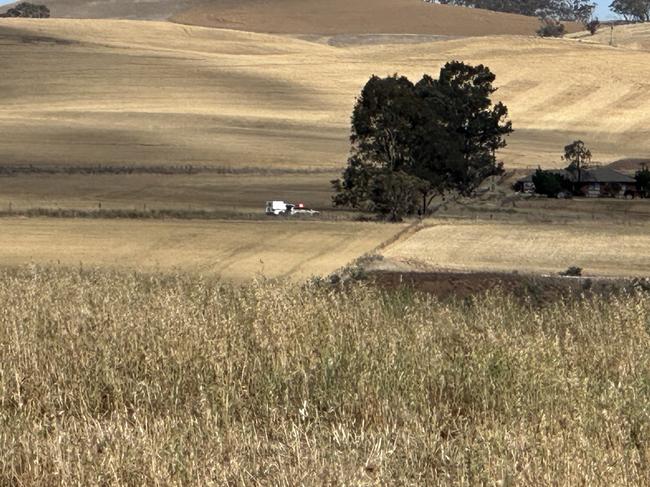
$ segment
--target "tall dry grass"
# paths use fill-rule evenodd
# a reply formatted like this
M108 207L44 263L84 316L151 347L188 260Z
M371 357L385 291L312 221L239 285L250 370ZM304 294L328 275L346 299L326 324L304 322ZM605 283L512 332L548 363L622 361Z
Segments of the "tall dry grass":
M650 298L644 294L568 301L537 308L495 293L471 300L444 302L406 290L385 292L363 284L342 289L267 282L238 287L184 277L23 268L0 272L0 485L492 485L641 485L650 481Z

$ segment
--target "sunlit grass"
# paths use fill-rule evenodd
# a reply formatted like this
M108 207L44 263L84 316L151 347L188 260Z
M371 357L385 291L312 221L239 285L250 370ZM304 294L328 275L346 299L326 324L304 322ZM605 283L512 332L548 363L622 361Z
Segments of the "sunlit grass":
M265 282L238 287L188 277L23 268L0 273L0 485L245 485L399 484L426 485L641 485L650 478L650 322L650 298L644 294L553 303L541 309L496 293L457 302L438 302L432 297L407 291L383 291L361 284L339 290L323 286Z

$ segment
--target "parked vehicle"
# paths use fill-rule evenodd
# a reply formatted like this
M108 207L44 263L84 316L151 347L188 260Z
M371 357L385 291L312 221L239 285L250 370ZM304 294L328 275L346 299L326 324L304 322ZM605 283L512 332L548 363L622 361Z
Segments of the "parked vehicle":
M275 216L286 215L290 216L295 215L304 215L313 216L321 214L316 210L306 208L303 203L298 203L297 205L276 200L277 201L266 201L266 214Z
M283 201L266 201L266 215L279 215L286 214L288 204Z
M303 203L299 203L298 205L290 205L292 206L291 213L293 215L311 215L311 216L320 214L320 212L316 210L306 208Z

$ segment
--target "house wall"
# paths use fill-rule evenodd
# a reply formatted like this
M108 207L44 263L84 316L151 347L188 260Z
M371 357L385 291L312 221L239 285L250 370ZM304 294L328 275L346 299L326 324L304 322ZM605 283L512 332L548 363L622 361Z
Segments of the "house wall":
M626 183L604 183L593 182L582 185L580 192L586 197L592 198L607 197L612 197L612 193L615 188L613 186L617 184L620 188L614 197L619 198L623 198L630 194L636 195L636 187L634 184Z

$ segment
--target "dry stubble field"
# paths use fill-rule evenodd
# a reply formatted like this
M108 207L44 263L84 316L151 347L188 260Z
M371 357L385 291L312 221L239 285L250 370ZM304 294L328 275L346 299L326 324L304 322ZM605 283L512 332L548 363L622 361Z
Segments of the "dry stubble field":
M546 40L523 36L500 36L456 39L407 45L395 44L333 46L289 37L152 22L50 19L45 21L4 19L0 23L0 64L4 70L0 86L0 128L4 135L0 142L3 164L181 164L262 167L340 168L346 158L349 116L356 96L369 75L399 72L417 80L424 72L435 74L442 64L452 59L486 63L497 75L498 97L508 105L516 130L503 157L510 167L557 166L563 145L579 136L589 143L597 159L605 161L621 157L644 156L648 151L648 102L644 101L650 75L649 53L567 40Z
M516 35L532 35L539 28L539 21L535 18L480 9L459 8L454 6L428 3L417 0L332 0L325 2L314 0L275 0L261 5L254 0L212 0L171 16L172 21L187 24L258 32L311 35L382 34L408 34L415 35L430 34L454 36L474 36L507 34ZM567 29L572 31L582 28L577 24L568 22ZM67 2L79 0L62 0Z
M243 281L258 277L286 277L298 280L317 275L326 275L340 268L394 236L404 226L348 222L305 222L270 221L264 222L211 221L156 221L80 219L27 219L5 218L0 220L0 264L9 266L27 263L139 270L148 272L182 270L192 274L216 276L228 280Z
M536 18L477 9L469 9L423 2L419 0L331 0L324 2L317 0L274 0L270 2L255 0L150 0L143 1L123 0L49 0L48 5L54 17L75 18L117 18L137 20L161 20L169 18L175 22L210 27L227 28L253 32L319 35L328 34L391 34L466 35L533 34L540 24ZM582 29L580 25L567 22L567 30L572 31Z
M240 214L262 216L266 200L283 200L303 203L313 208L324 209L331 216L331 193L329 181L340 174L333 172L280 173L262 175L255 172L251 174L228 174L204 173L197 175L167 174L91 175L72 174L40 175L32 174L0 177L0 211L39 208L97 210L100 204L102 209L150 210L155 209L218 211L234 218Z
M49 19L45 21L4 19L0 21L0 131L0 163L4 166L21 165L54 166L206 166L247 171L239 176L201 175L194 177L94 177L55 178L24 176L0 180L0 205L25 207L52 206L92 207L100 201L104 206L128 208L150 206L256 209L268 197L287 199L295 197L317 207L329 204L329 181L343 167L348 151L349 116L355 97L370 74L402 72L415 79L425 72L435 73L443 63L453 58L486 63L497 73L498 97L509 105L516 130L503 156L509 168L559 165L562 146L580 136L592 147L597 160L605 161L628 156L645 156L650 149L648 133L650 106L644 101L650 75L649 53L588 44L570 40L544 40L522 36L500 36L443 40L410 45L387 44L334 46L282 36L204 28L157 22ZM268 177L268 171L301 170L306 174Z
M116 165L161 166L195 165L247 171L241 174L74 176L24 175L0 179L0 206L22 208L36 207L111 208L191 208L249 212L260 211L265 199L302 199L309 205L326 207L329 202L329 180L339 171L346 158L349 115L357 92L371 73L386 74L399 71L415 79L425 72L434 73L445 62L453 58L488 64L498 76L498 97L509 105L516 130L504 155L508 167L560 165L558 154L565 143L579 136L589 143L598 160L645 155L650 151L648 132L650 107L644 96L650 76L649 53L569 40L545 40L522 36L501 36L444 40L411 45L392 44L335 46L288 37L151 22L50 19L46 21L5 19L0 21L0 62L4 75L0 81L0 151L3 165L76 166ZM587 233L602 235L608 227L594 225ZM281 170L304 171L300 174L267 174ZM539 268L556 268L553 259Z
M383 250L382 255L388 260L381 265L404 270L501 271L505 272L516 271L527 273L558 273L572 266L582 267L585 275L620 276L650 276L650 225L646 222L625 225L608 222L572 222L563 224L440 220L428 223L423 229L409 237Z
M620 25L614 27L613 32L609 26L602 26L595 35L591 35L585 32L578 32L570 35L571 38L578 39L583 42L594 43L598 43L606 45L610 45L621 50L642 50L646 51L650 50L650 29L647 23L640 23L636 24Z

